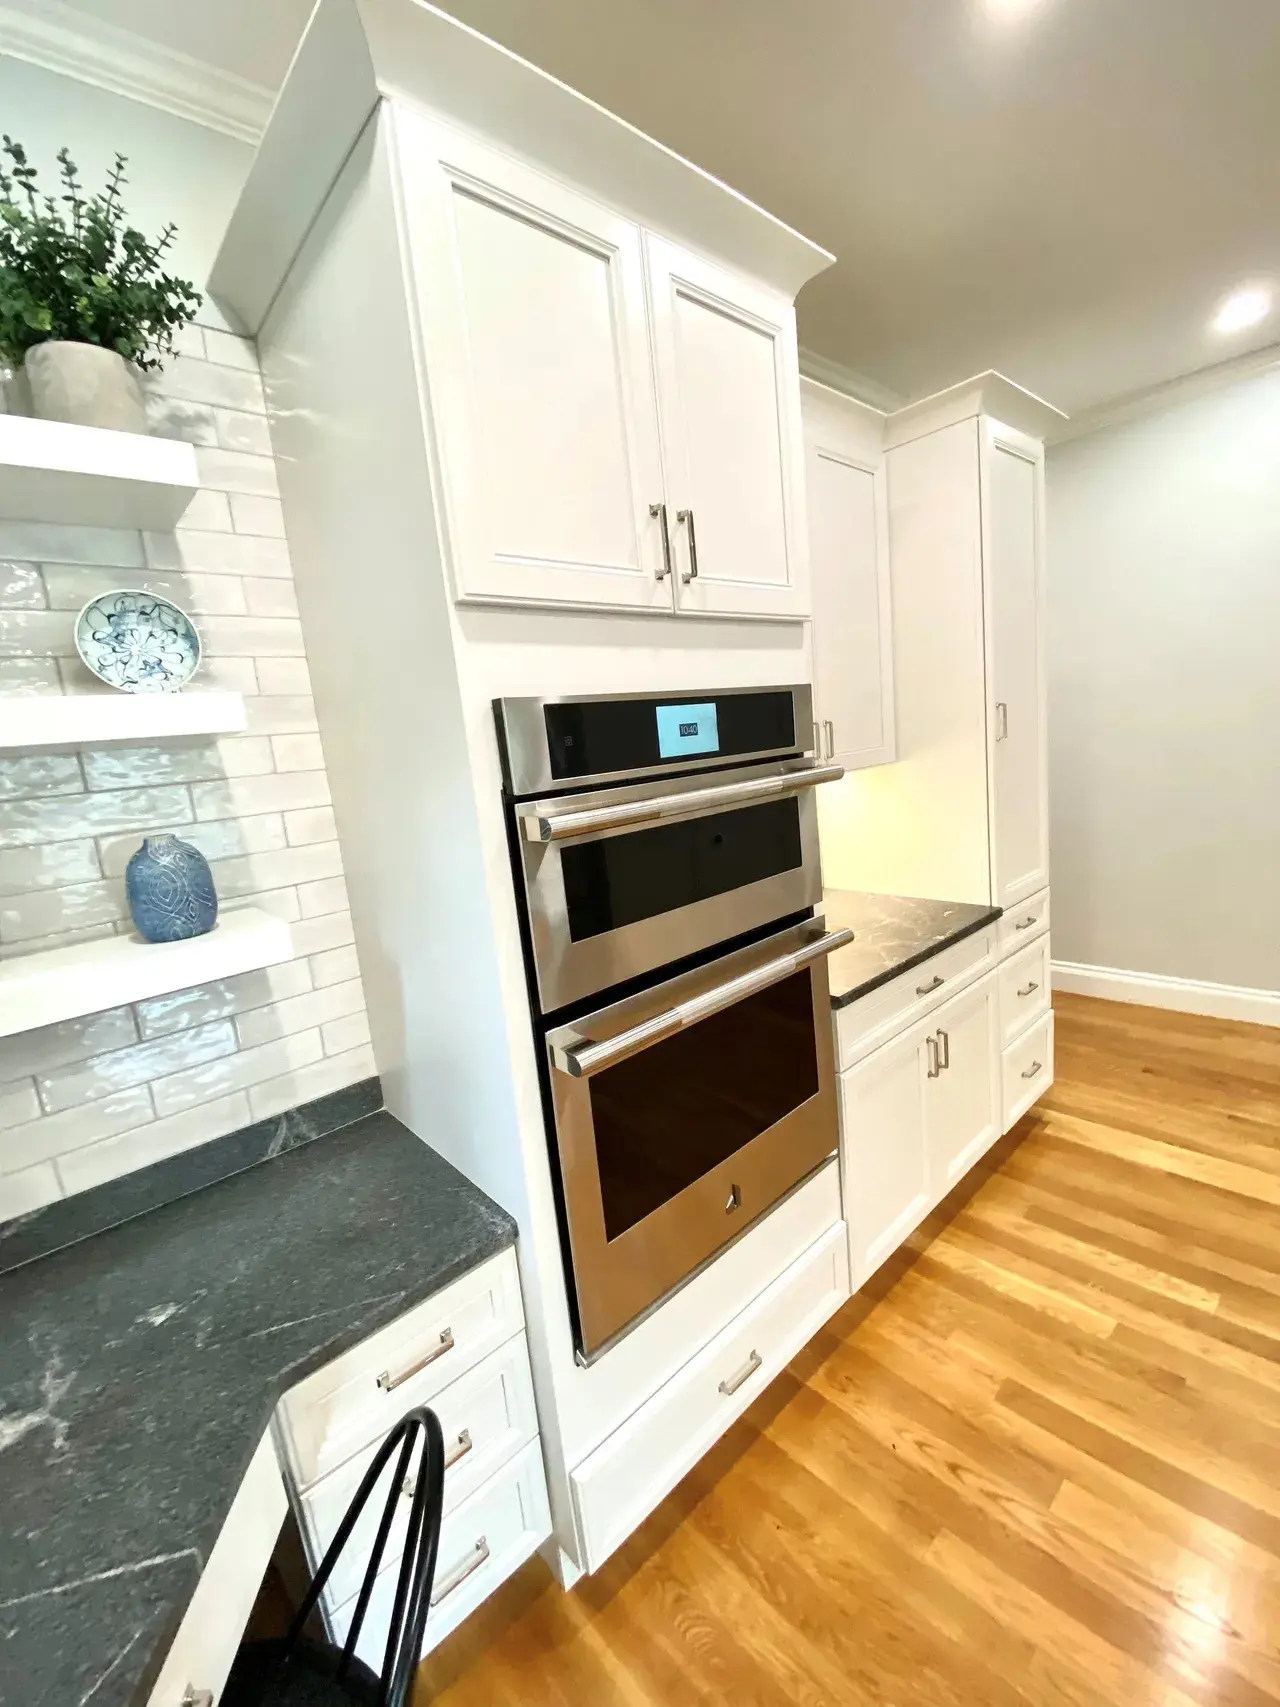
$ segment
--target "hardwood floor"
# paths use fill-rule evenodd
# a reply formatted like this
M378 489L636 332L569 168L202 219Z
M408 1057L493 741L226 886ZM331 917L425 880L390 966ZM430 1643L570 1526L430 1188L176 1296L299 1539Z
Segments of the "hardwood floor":
M424 1665L419 1700L456 1707L692 1707L706 1703L865 1703L867 1707L1136 1707L1280 1702L1280 1031L1059 995L1056 1084L1047 1098L919 1235L871 1298L857 1297L602 1571L565 1596L537 1561Z

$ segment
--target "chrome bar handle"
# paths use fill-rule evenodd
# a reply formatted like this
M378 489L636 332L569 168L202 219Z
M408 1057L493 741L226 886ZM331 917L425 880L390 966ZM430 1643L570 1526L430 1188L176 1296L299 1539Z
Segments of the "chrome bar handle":
M950 1064L949 1033L943 1029L939 1029L936 1034L941 1048L940 1065L940 1070L949 1070Z
M996 731L995 740L999 742L1008 739L1008 707L1006 702L997 702L995 706L996 718Z
M1039 922L1039 915L1034 913L1017 922L1015 926L1015 930L1020 932L1033 927Z
M1022 1072L1021 1077L1025 1080L1033 1079L1042 1069L1042 1063L1034 1060L1030 1067Z
M383 1371L377 1378L377 1387L388 1394L397 1389L453 1348L455 1344L451 1329L446 1327L440 1334L438 1343L424 1357L407 1369L393 1376L389 1371Z
M927 996L943 986L945 981L943 977L935 974L931 981L927 984L922 986L916 986L916 996L921 997Z
M935 1079L940 1077L941 1069L939 1062L939 1050L936 1036L931 1034L925 1039L929 1065L926 1078Z
M833 758L835 748L834 733L834 724L832 719L826 719L823 724L827 739L825 757L829 763Z
M473 1450L474 1443L469 1430L465 1429L459 1432L454 1444L444 1458L444 1470L448 1470ZM401 1485L400 1494L407 1499L412 1499L417 1487L417 1478L411 1474L405 1477Z
M475 1542L470 1556L438 1582L430 1598L430 1607L434 1608L458 1588L490 1558L490 1549L486 1539L483 1535Z
M649 513L652 518L660 519L660 527L663 563L663 568L657 573L656 580L669 579L672 573L672 555L666 503L660 502L649 505Z
M1019 988L1016 993L1019 998L1025 998L1036 992L1039 988L1038 982L1030 981L1025 988Z
M763 1366L763 1360L759 1352L753 1349L744 1365L734 1374L719 1383L718 1390L723 1396L732 1396Z
M696 1023L723 1010L789 976L855 940L853 931L846 928L827 934L789 954L780 957L655 1016L602 1042L592 1043L585 1039L552 1047L553 1066L572 1077L585 1079Z
M193 1685L188 1684L181 1700L180 1707L213 1707L214 1699L213 1691L207 1690L197 1690Z
M698 577L698 565L694 513L692 508L677 510L677 522L686 525L688 530L690 569L688 575L682 575L682 580L686 585Z
M722 808L785 797L843 777L845 767L830 764L757 780L723 785L609 807L554 813L538 802L518 809L527 839L538 844L628 827L703 815Z

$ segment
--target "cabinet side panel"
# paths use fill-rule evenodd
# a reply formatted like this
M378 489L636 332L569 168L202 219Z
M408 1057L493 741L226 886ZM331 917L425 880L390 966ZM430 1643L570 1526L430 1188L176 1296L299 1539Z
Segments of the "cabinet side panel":
M819 795L824 877L828 886L975 902L990 900L983 604L977 421L964 421L887 454L898 763L856 773Z

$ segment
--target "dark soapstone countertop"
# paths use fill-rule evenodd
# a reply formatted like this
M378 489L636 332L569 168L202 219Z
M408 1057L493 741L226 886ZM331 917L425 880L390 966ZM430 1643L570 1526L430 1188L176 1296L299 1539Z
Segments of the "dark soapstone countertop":
M828 889L822 900L828 929L853 928L856 940L831 956L828 964L832 1006L839 1009L1001 917L1002 908L981 904L959 903Z
M280 1394L297 1381L515 1240L513 1221L462 1175L386 1113L380 1113L0 1277L0 1703L12 1707L131 1707L146 1697Z

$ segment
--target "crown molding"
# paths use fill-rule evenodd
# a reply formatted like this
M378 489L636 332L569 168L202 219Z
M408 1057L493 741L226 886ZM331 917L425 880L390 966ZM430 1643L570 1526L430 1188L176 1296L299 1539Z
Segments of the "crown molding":
M273 91L96 18L58 0L23 0L20 5L0 2L0 52L78 81L142 103L249 143L258 142L274 101Z
M1128 423L1195 399L1238 382L1270 372L1280 365L1280 343L1274 343L1144 389L1119 396L1083 411L1050 435L1048 441L1051 445L1063 443L1085 435Z
M800 371L804 376L867 405L885 414L893 413L903 407L905 398L853 369L801 346L798 353Z

